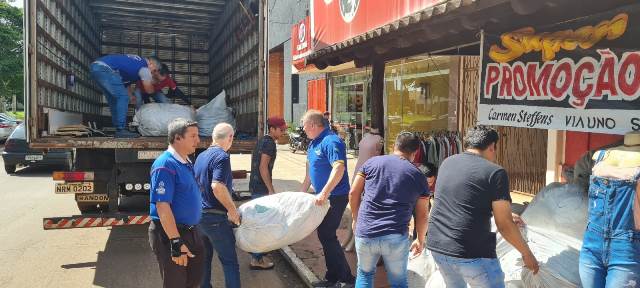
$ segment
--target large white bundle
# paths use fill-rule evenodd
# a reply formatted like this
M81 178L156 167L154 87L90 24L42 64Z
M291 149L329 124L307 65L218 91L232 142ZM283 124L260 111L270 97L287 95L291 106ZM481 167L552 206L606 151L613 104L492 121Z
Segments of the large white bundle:
M239 208L239 212L242 218L242 223L235 231L236 245L244 251L258 253L276 250L304 239L320 225L328 211L329 207L328 201L324 206L315 206L315 195L299 192L282 192L252 200L243 204Z
M497 247L497 251L508 287L563 288L581 287L578 271L579 255L582 244L582 239L586 226L587 218L588 200L581 187L569 184L552 183L542 190L522 214L522 219L528 224L522 231L524 237L540 265L539 273L535 275L529 270L522 267L522 261L520 253L503 239L499 237Z
M176 104L162 103L150 103L142 106L136 113L133 120L138 124L138 131L143 136L164 136L168 135L168 124L173 120L177 118L183 118L187 120L195 121L195 113L190 107Z
M578 271L579 254L582 244L582 237L585 229L587 218L587 195L582 192L582 188L569 184L552 183L539 192L523 213L521 218L528 224L521 232L540 265L539 273L535 275L523 266L523 262L519 252L498 234L496 251L505 277L506 286L510 288L567 288L580 287L580 281ZM427 249L419 258L409 260L409 287L415 288L430 287L445 287L443 279L430 253Z
M226 102L226 94L224 90L215 97L215 98L205 105L197 109L196 118L199 128L199 135L204 136L211 136L214 128L218 124L224 122L232 125L235 130L236 124L235 119L233 116L232 109L227 107Z

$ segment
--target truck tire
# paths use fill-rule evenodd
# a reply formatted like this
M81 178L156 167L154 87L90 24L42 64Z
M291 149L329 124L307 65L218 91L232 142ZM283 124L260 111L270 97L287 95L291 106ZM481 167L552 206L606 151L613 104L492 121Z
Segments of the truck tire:
M16 170L16 165L5 164L4 166L5 168L6 173L9 174L14 174Z

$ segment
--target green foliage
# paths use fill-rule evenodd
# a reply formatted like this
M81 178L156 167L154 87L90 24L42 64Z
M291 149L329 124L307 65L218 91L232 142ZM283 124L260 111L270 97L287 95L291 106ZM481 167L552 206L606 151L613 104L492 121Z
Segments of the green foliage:
M19 102L23 101L23 44L23 10L12 6L5 0L0 0L0 97L3 103L11 100L12 95L16 94Z

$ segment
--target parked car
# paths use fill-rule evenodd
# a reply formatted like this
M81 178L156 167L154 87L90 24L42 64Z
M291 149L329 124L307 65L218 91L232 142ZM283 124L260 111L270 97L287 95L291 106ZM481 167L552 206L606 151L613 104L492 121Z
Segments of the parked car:
M19 124L17 121L15 121L3 118L0 118L0 142L2 142L6 140L12 133Z
M6 141L2 156L4 163L5 171L9 174L14 174L18 166L53 166L64 167L69 171L73 165L72 151L68 149L30 149L26 140L26 134L24 124L19 124Z

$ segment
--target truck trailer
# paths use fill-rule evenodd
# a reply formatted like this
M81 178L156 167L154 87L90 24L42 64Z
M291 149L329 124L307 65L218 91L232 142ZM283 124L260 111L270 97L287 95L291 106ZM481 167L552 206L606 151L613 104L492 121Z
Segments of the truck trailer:
M149 197L149 176L151 163L168 145L166 137L145 137L124 139L108 136L111 123L111 116L106 100L96 82L91 78L89 70L92 62L101 56L109 54L135 54L143 57L156 56L169 67L170 75L196 108L205 104L225 90L227 105L233 109L236 121L236 135L246 135L241 139L236 139L230 153L249 153L255 145L255 137L259 135L264 123L264 64L263 11L261 0L25 0L25 54L25 100L27 139L30 147L44 149L69 149L73 155L71 171L54 172L55 193L74 194L80 215L48 218L43 219L43 229L53 229L142 224L149 222L148 207L134 211L122 209L121 200L130 196ZM80 124L100 132L79 136L60 136L56 131L61 127ZM200 152L210 145L212 137L202 137ZM128 122L134 114L134 105L129 103ZM171 99L175 104L186 104L178 99Z

